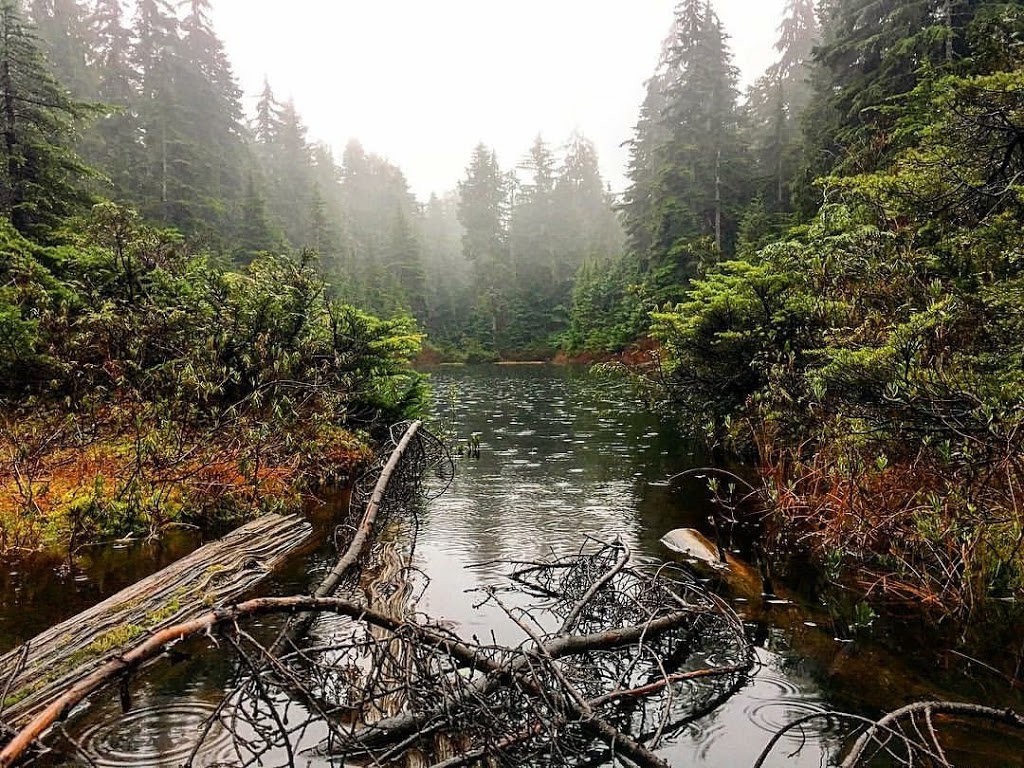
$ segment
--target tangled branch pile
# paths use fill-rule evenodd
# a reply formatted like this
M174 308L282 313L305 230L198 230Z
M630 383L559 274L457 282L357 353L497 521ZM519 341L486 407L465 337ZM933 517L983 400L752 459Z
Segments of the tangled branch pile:
M250 633L233 626L226 636L253 674L220 708L221 727L234 735L234 762L250 766L279 757L290 761L306 747L344 762L358 760L377 765L453 766L474 765L582 765L616 756L641 766L666 766L652 751L665 735L712 711L742 683L754 660L740 622L727 606L707 594L681 572L638 564L625 546L617 542L548 563L518 565L505 587L485 589L481 601L499 609L521 630L523 641L517 645L463 638L393 598L406 592L407 574L398 567L368 590L368 605L328 645L272 655Z

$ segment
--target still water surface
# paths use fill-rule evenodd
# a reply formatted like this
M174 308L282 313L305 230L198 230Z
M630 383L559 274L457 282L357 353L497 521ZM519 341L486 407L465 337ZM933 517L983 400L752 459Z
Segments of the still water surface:
M620 537L639 554L660 558L673 557L658 541L670 528L706 526L710 508L700 482L668 485L667 478L704 462L695 448L643 410L626 389L571 368L497 366L441 369L433 373L435 429L450 428L463 440L478 432L481 456L461 459L451 488L420 512L416 562L430 578L419 609L450 622L460 634L518 641L517 630L495 612L473 608L479 597L471 591L500 579L504 562L575 553L591 537L605 541ZM722 585L722 591L746 620L761 663L749 683L714 714L672 736L662 751L673 765L724 768L751 765L773 732L797 717L827 707L873 715L925 696L958 694L955 698L1014 703L991 679L966 679L961 669L936 670L931 655L918 652L928 627L851 633L848 621L819 594L812 578L796 575L780 601L764 602L756 594ZM188 756L193 734L242 672L224 653L210 652L180 666L157 665L135 682L133 711L121 716L116 693L99 699L68 730L98 766L175 766ZM45 560L3 568L0 584L0 642L3 651L182 554L197 542L186 536L172 536L161 543L93 549L63 569ZM825 720L778 746L768 766L826 766L839 740ZM305 591L333 561L333 550L328 548L298 560L264 589L283 594ZM988 754L964 765L1024 765L1016 746L993 739ZM196 764L232 764L234 757L227 734L214 734ZM322 505L312 515L326 531L343 498ZM296 764L327 765L307 753ZM319 639L330 639L329 621L318 628ZM288 764L282 752L265 764ZM304 746L313 746L323 734L312 733Z
M658 541L668 530L681 527L705 528L711 510L701 483L668 485L667 480L684 469L701 466L706 460L696 448L644 410L624 384L597 379L580 369L494 366L489 368L445 369L432 375L440 415L452 423L462 439L479 432L481 458L461 460L451 489L431 504L416 546L432 580L424 598L425 611L453 619L465 633L485 636L502 619L493 612L472 612L466 592L501 579L503 561L539 559L549 554L565 555L577 552L589 536L606 542L620 536L637 554L669 559L673 555ZM827 696L811 672L788 656L785 637L769 632L758 649L760 668L751 682L718 711L675 736L662 751L674 765L719 768L751 765L773 732L791 720L828 705ZM811 730L800 754L791 755L795 741L781 748L775 765L820 766L833 748L827 730Z

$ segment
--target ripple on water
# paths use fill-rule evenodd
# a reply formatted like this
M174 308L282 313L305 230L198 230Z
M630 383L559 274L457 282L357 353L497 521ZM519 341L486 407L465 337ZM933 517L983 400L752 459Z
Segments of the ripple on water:
M797 683L770 669L762 669L743 694L743 711L749 721L761 730L770 734L775 734L793 721L810 714L824 711L824 704L817 696L809 696ZM799 741L811 736L818 738L823 737L833 732L833 722L824 717L812 720L788 734L786 738Z
M81 736L81 745L93 764L105 768L132 766L137 768L175 766L181 765L188 758L205 723L215 712L214 705L194 700L138 708L115 719L94 725ZM219 723L215 723L202 749L203 765L215 764L235 757L231 737Z

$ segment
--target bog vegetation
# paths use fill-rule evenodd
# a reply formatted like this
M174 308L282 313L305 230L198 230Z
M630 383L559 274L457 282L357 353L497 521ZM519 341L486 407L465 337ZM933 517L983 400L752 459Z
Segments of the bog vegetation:
M704 0L679 2L630 142L629 189L615 197L601 178L594 145L578 134L556 149L540 136L511 170L484 144L471 150L459 189L417 202L398 167L351 141L338 160L327 145L310 140L296 105L278 100L269 81L249 116L210 17L209 0L137 0L129 17L120 0L0 0L0 193L1 547L155 527L190 516L233 515L288 498L360 459L359 431L416 407L423 389L408 367L426 335L430 355L465 360L614 354L647 339L656 359L637 373L652 402L712 444L745 453L762 469L764 502L775 514L777 535L868 590L963 609L1024 592L1024 517L1021 505L1024 271L1024 3L981 0L788 0L779 30L776 62L742 94L722 23Z
M682 2L633 142L633 180L622 212L631 241L627 256L658 303L649 332L662 344L661 368L651 379L654 399L707 439L749 453L762 467L765 500L781 525L781 537L808 550L835 575L845 574L877 597L911 598L943 611L970 611L992 597L1020 597L1024 588L1024 518L1021 506L1024 398L1022 239L1024 152L1024 4L1001 2L836 0L820 3L818 31L812 2L793 1L781 30L778 61L738 104L722 28L702 2Z

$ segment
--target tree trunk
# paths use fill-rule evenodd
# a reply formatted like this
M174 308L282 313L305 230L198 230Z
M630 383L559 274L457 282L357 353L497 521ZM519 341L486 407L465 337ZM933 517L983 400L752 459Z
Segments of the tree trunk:
M0 683L7 687L0 705L3 721L14 726L23 724L75 682L110 658L111 653L124 653L164 627L187 621L214 606L236 599L268 575L311 538L312 526L297 516L268 515L244 526L85 611L57 625L0 658Z

